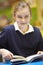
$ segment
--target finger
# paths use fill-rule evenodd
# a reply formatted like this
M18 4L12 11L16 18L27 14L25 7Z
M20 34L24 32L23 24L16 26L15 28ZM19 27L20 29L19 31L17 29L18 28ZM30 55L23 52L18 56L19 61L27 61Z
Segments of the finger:
M11 58L15 57L14 56L14 54L10 53Z
M38 54L43 54L43 52L42 51L38 51Z
M38 50L37 54L41 54L40 50L39 52Z
M3 58L6 60L11 60L12 59L11 55L8 55Z

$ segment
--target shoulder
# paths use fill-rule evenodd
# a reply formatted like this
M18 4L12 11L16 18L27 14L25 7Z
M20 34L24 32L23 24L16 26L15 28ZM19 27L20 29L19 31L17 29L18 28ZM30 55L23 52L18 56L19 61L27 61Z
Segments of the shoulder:
M4 29L13 29L14 27L14 25L10 25L3 28Z
M0 34L11 32L13 30L15 30L14 25L8 25L10 26L5 26Z
M40 29L36 27L33 27L35 32L40 32Z
M6 31L14 30L14 28L15 30L14 25L10 25L5 27L2 29Z
M33 27L34 29L34 33L40 36L41 35L42 36L39 28L35 27Z
M5 37L13 34L14 32L15 34L15 29L13 25L9 25L9 26L4 27L1 33L0 32L0 37Z

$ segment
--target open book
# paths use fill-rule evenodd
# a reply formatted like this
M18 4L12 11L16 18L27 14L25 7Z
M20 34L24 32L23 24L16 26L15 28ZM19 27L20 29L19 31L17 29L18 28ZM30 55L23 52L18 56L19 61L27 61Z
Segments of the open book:
M12 63L15 62L13 63L18 62L32 62L38 59L41 60L39 59L43 59L43 54L34 54L36 55L32 55L27 57L26 58L22 56L14 55L14 59L11 60Z

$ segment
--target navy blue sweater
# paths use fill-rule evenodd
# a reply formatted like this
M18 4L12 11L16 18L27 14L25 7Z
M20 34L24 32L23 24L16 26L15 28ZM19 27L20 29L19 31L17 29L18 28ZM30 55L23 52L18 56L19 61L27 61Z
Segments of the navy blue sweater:
M42 39L39 29L35 27L32 28L34 28L34 32L29 33L24 35L18 31L15 31L15 30L13 25L9 25L11 26L6 26L8 27L4 28L2 33L0 33L0 48L4 48L12 52L13 54L18 55L25 56L26 57L33 54L37 53L37 51L42 51L43 50L43 46Z

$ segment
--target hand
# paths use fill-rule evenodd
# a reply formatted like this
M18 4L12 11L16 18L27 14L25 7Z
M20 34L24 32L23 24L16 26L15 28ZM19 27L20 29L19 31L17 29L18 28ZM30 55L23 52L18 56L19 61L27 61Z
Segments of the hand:
M12 59L13 57L13 53L12 53L9 51L5 49L0 49L0 54L2 54L3 59L8 60Z
M38 51L37 54L43 54L43 51Z

